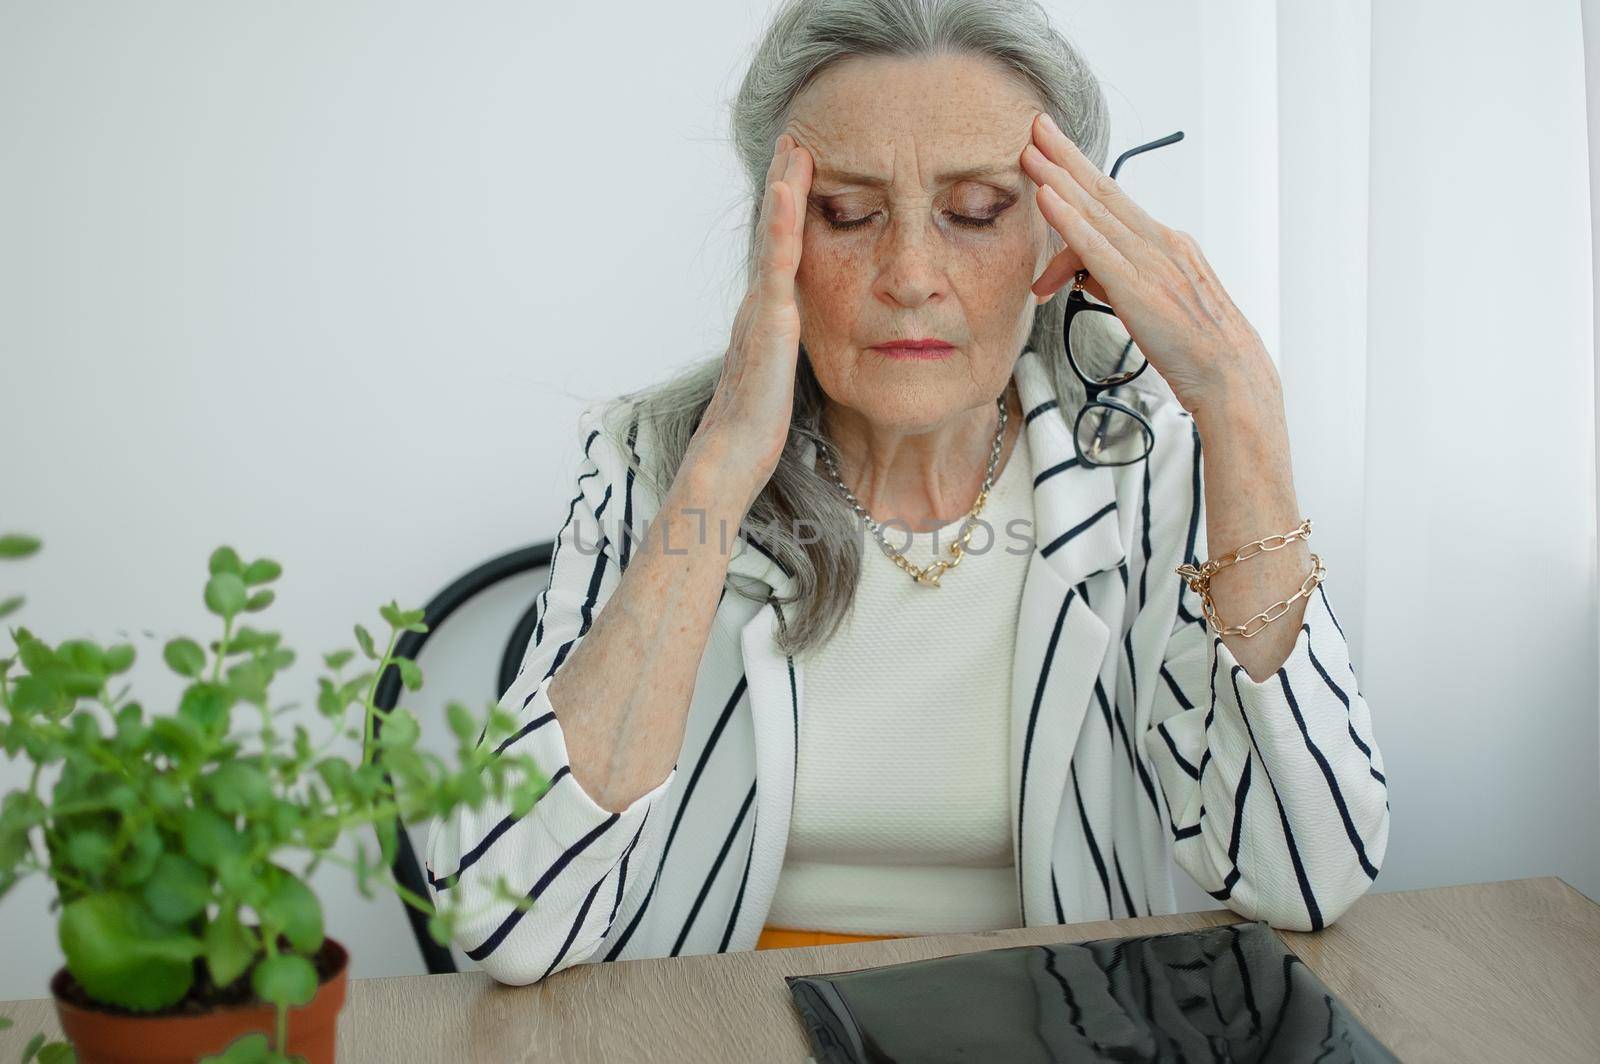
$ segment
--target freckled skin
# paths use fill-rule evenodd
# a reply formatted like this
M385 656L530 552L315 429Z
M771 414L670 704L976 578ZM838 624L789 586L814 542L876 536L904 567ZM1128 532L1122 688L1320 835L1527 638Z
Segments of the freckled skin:
M933 57L859 57L832 66L800 93L785 129L815 162L795 287L804 347L829 401L824 424L844 455L839 471L866 508L882 522L897 517L917 529L939 527L969 509L984 475L995 428L995 399L1004 391L1031 327L1036 301L1029 287L1060 244L1034 202L1035 185L1018 165L1042 102L1023 81L982 56ZM935 337L957 346L952 356L938 361L889 359L869 347L892 339ZM1009 420L999 473L1021 427L1020 406L1008 396ZM942 171L996 166L1002 173L940 181ZM883 187L842 180L829 171L876 175ZM962 226L952 216L997 219L988 229ZM834 230L828 219L866 222L856 229Z

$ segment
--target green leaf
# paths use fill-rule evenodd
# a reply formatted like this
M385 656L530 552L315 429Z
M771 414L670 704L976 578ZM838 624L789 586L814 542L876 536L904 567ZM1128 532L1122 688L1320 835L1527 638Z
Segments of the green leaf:
M355 790L355 796L364 802L369 802L378 796L378 792L384 787L384 775L387 767L375 762L357 766L350 777L350 783Z
M21 1064L28 1064L36 1059L46 1040L45 1034L41 1032L35 1034L25 1046L21 1058Z
M163 811L170 812L181 807L184 802L184 794L182 788L169 775L163 774L149 781L148 793L150 802L154 807Z
M512 803L510 812L513 817L519 820L527 815L549 788L549 779L538 772L530 772L518 780L512 788Z
M86 895L65 905L58 920L58 934L69 971L93 1000L141 1011L157 1009L180 1000L193 982L193 959L202 952L200 940L159 923L131 896L117 892Z
M24 666L30 673L39 674L51 670L59 664L56 654L46 643L36 638L26 629L19 629L16 637L18 656Z
M364 655L370 659L377 660L378 654L371 635L362 625L358 624L354 627L356 639Z
M225 814L248 814L260 808L272 797L271 784L266 774L254 764L236 760L222 764L206 778L215 807Z
M230 546L220 546L211 555L208 563L209 573L215 575L226 573L237 575L241 574L243 568L241 560L238 555Z
M81 639L73 639L61 643L56 652L58 659L77 672L99 676L105 673L104 653L98 645L90 641Z
M296 950L311 954L322 946L324 936L323 913L317 897L305 883L291 873L275 866L268 866L267 886L269 894L259 913L262 924L276 926Z
M113 844L108 834L92 829L80 829L69 834L65 841L65 855L72 865L95 880L105 873L113 855Z
M57 720L76 705L77 694L68 690L55 676L24 675L17 678L9 699L11 713L15 716L26 716L32 714L40 714Z
M45 822L48 816L45 806L34 794L26 790L18 789L7 794L0 803L0 870L10 870L30 851L29 833L36 826Z
M403 708L398 708L389 714L383 723L380 734L380 746L406 748L415 744L420 737L421 730L419 721L411 711Z
M266 886L258 876L259 862L251 862L245 854L225 855L217 864L218 877L227 892L240 902L253 908L265 903L267 892Z
M394 788L407 793L396 793L397 799L408 808L421 796L422 790L431 784L431 775L428 770L428 763L415 748L404 749L389 747L383 751L381 767L389 772Z
M431 937L440 945L448 947L453 944L455 925L454 912L447 910L439 910L429 917L427 928Z
M29 535L12 533L0 535L0 558L15 559L29 556L38 551L41 544L40 540Z
M247 602L247 590L241 577L235 572L222 572L212 576L206 585L204 595L205 604L211 612L226 619L234 616L243 610Z
M423 685L423 672L414 660L407 658L395 658L394 662L398 668L404 685L409 690L419 690Z
M108 648L105 654L105 667L108 674L114 675L126 672L133 664L135 660L135 649L131 644L123 643Z
M177 638L168 642L164 647L163 656L166 663L172 670L181 676L192 679L200 676L204 670L206 658L203 649L193 640L186 638Z
M452 782L461 803L475 809L479 807L488 791L484 772L466 771L457 776Z
M227 732L229 720L229 713L236 695L225 686L204 681L199 681L186 688L181 698L177 718L157 718L157 724L163 719L179 719L197 728L196 741L201 738L202 733L219 736Z
M255 944L250 934L239 920L237 910L230 906L223 906L216 918L206 925L204 936L205 959L213 981L217 986L227 986L242 975L249 967L255 955Z
M173 925L184 923L204 911L212 898L211 882L204 870L188 857L166 852L159 858L151 875L144 885L143 896L146 906L160 920Z
M400 628L405 625L401 618L401 611L396 603L392 602L379 607L379 611L382 618L393 627Z
M77 1064L76 1052L72 1046L65 1042L50 1042L40 1047L37 1059L40 1064Z
M357 890L362 897L371 900L375 895L370 883L370 879L377 870L370 862L366 847L358 842L355 851L354 860Z
M447 719L451 731L461 743L469 743L474 739L478 731L478 726L469 709L463 703L453 701L447 704Z
M345 681L338 689L338 695L343 705L348 705L354 702L364 701L365 690L373 682L376 671L368 670Z
M331 847L338 841L341 829L338 821L330 816L310 819L305 825L303 831L305 846L312 851L322 851Z
M185 810L182 820L182 837L187 855L204 866L217 867L225 858L242 854L246 848L245 840L232 824L210 809L197 807Z
M398 849L398 831L397 822L391 818L386 818L375 821L374 827L379 840L381 860L384 864L392 866Z
M349 763L341 757L329 756L316 763L315 770L327 785L331 794L337 799L349 792L353 786L353 775Z
M339 691L329 679L321 676L318 680L319 690L317 704L318 711L325 717L332 718L340 716L343 712L346 704L340 697Z
M22 596L13 596L0 601L0 618L10 615L20 609L25 604L25 598Z
M200 757L202 739L198 728L194 722L182 716L164 716L155 718L150 725L156 748L173 762L180 765L192 763Z
M242 574L242 578L247 585L254 586L271 582L279 578L282 572L281 566L275 561L268 559L258 559L245 568Z
M229 668L227 675L229 689L234 696L244 701L259 705L264 703L267 696L270 677L266 668L260 661L252 659L243 661Z
M250 595L244 606L246 612L260 612L270 606L275 599L275 593L269 589L265 589Z
M6 1030L13 1026L13 1022L7 1017L0 1015L0 1031Z
M153 874L156 864L164 852L162 835L155 825L147 822L134 831L130 838L130 844L115 868L117 885L127 888L139 887Z
M97 717L88 712L80 712L72 715L69 721L73 742L81 749L91 749L99 745L101 738L100 724Z
M275 839L287 839L294 836L303 820L309 818L310 814L293 802L279 799L270 799L265 808L255 814L256 827L269 827Z
M280 633L260 631L247 625L241 625L229 636L227 651L229 656L261 649L271 649L277 646L281 639ZM220 641L211 643L213 650L220 650Z
M197 1064L268 1064L281 1059L280 1055L271 1049L267 1037L264 1033L257 1032L245 1035L232 1042L222 1053L200 1058Z
M488 724L485 735L497 739L508 737L517 729L517 721L514 715L506 712L497 705L491 704L489 711Z
M324 654L324 661L329 669L337 671L350 661L353 656L353 651L346 649Z
M294 954L281 954L265 958L257 964L252 974L252 985L258 997L265 1001L287 1007L294 1007L308 1004L317 993L318 981L315 969L308 959Z
M305 727L297 724L294 728L294 736L293 743L295 759L303 765L309 763L314 754L313 748L309 733Z

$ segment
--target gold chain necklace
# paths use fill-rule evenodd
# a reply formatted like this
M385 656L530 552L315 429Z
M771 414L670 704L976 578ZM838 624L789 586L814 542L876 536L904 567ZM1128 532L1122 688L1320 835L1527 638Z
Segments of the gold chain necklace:
M943 573L957 566L964 556L975 527L974 522L986 504L1001 450L1008 416L1003 393L997 401L999 414L997 430L983 483L972 508L966 516L960 536L948 546L949 559L937 559L922 567L915 566L901 553L890 547L883 533L883 526L872 517L843 482L832 458L825 448L821 455L833 481L874 536L885 554L917 583L938 588Z

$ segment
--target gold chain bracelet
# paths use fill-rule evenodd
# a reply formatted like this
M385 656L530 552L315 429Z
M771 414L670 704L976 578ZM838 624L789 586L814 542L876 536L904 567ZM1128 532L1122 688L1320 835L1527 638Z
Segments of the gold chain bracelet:
M1224 626L1217 615L1210 592L1210 580L1218 570L1266 551L1281 549L1296 539L1308 539L1312 528L1311 520L1307 517L1295 531L1269 536L1246 544L1215 559L1209 559L1198 566L1184 564L1174 570L1186 579L1190 588L1201 596L1204 613L1213 631L1220 635L1238 634L1248 638L1256 634L1269 623L1284 615L1295 601L1310 594L1325 576L1326 570L1317 554L1311 553L1312 570L1304 580L1299 591L1288 599L1277 602L1238 626ZM1251 547L1257 548L1245 553Z

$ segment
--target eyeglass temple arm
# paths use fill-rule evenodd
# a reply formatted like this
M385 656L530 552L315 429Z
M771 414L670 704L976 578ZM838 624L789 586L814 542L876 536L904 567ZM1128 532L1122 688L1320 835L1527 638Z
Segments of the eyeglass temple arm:
M1126 160L1137 154L1180 141L1184 138L1184 133L1180 130L1158 139L1126 150L1117 157L1108 175L1114 180ZM1075 278L1075 283L1081 284L1088 274L1088 269L1080 269Z
M1108 175L1115 179L1121 167L1125 161L1134 155L1176 142L1184 139L1184 133L1180 130L1153 141L1133 147L1125 151L1117 158Z

